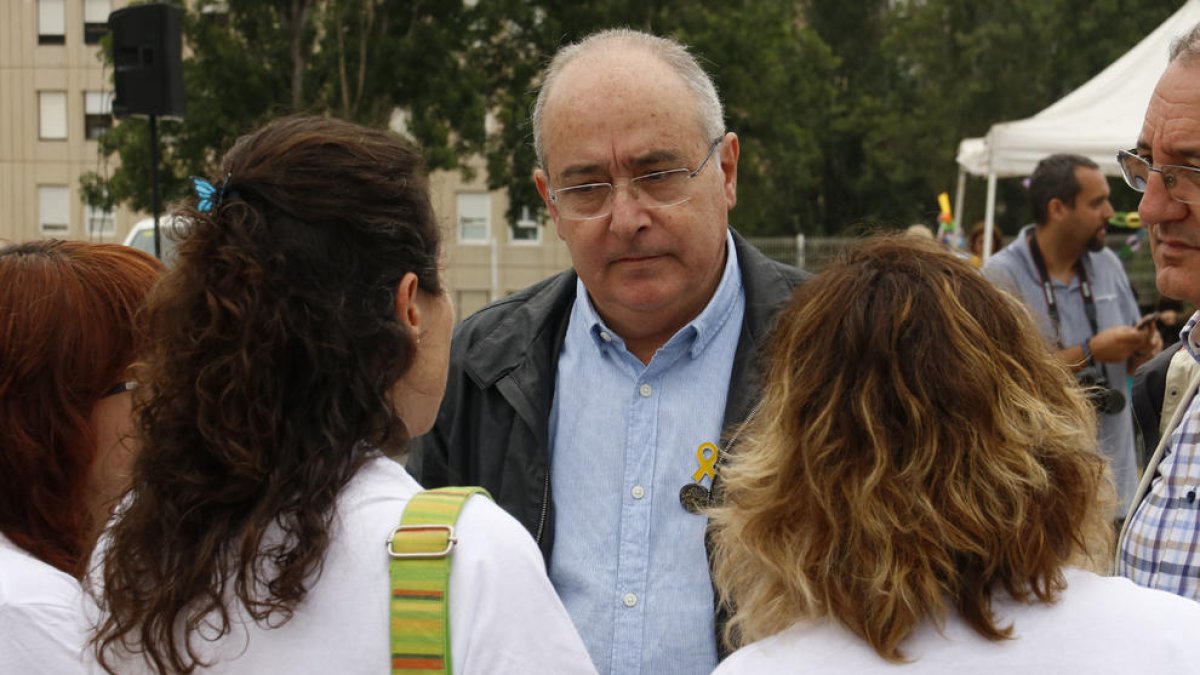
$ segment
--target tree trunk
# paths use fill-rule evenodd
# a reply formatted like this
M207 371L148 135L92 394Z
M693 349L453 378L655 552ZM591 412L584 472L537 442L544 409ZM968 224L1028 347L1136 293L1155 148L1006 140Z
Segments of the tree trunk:
M276 0L276 6L281 26L288 37L291 61L291 103L293 111L301 110L304 103L303 83L307 62L307 55L304 43L304 36L308 17L312 4L312 0Z

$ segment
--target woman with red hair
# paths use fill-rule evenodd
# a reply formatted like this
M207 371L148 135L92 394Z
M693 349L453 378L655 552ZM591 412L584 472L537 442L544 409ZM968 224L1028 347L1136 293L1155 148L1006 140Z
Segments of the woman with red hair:
M79 580L98 534L127 481L132 410L126 371L135 358L135 313L161 271L161 263L138 250L118 245L49 240L0 247L0 672L68 672L82 669L79 655L85 639Z

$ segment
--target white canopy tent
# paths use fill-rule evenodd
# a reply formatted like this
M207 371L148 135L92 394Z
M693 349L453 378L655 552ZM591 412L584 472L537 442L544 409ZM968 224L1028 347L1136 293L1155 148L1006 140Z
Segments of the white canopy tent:
M1135 144L1153 89L1167 65L1169 44L1200 22L1200 0L1185 0L1181 8L1128 52L1083 85L1031 118L992 125L986 137L965 139L959 144L957 158L959 169L955 213L962 214L966 173L988 178L987 203L985 213L985 260L991 253L997 178L1030 175L1040 158L1057 153L1071 153L1086 156L1096 162L1107 175L1121 175L1115 157L1117 150L1131 148Z

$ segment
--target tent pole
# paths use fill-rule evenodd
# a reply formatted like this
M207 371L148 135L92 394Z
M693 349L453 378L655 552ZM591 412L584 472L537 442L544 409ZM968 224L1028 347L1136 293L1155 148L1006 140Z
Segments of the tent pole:
M983 261L986 262L993 253L992 246L994 227L994 223L997 177L994 171L988 173L987 195L987 199L985 215L985 225L983 247Z
M965 195L965 184L966 172L960 167L958 170L955 200L953 214L958 223L958 229L961 236L960 241L967 241L968 232L964 229L965 225L963 219L963 206Z

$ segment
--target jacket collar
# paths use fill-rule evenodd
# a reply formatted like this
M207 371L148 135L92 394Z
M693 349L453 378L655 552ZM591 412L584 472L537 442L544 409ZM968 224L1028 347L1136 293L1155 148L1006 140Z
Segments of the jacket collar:
M548 373L552 383L555 366L576 292L576 275L574 270L567 270L515 294L499 303L515 305L513 309L469 349L464 358L464 370L480 388L491 387L514 371L525 399L522 413L536 418L536 409L546 403L529 388ZM728 425L743 422L757 398L756 386L759 376L757 361L759 347L766 338L775 313L791 296L793 288L808 275L771 260L731 228L745 294L745 311L731 378L730 392L724 422Z
M734 428L744 422L760 396L760 352L769 334L777 311L789 301L796 286L810 275L796 269L774 262L734 231L733 238L739 259L745 297L745 312L733 365L723 427L728 435L736 432Z
M464 357L464 370L481 389L489 387L530 358L544 352L537 346L550 339L556 346L562 340L561 332L575 297L577 275L571 268L513 295L497 304L512 304L515 308L506 314L502 320L472 346Z

